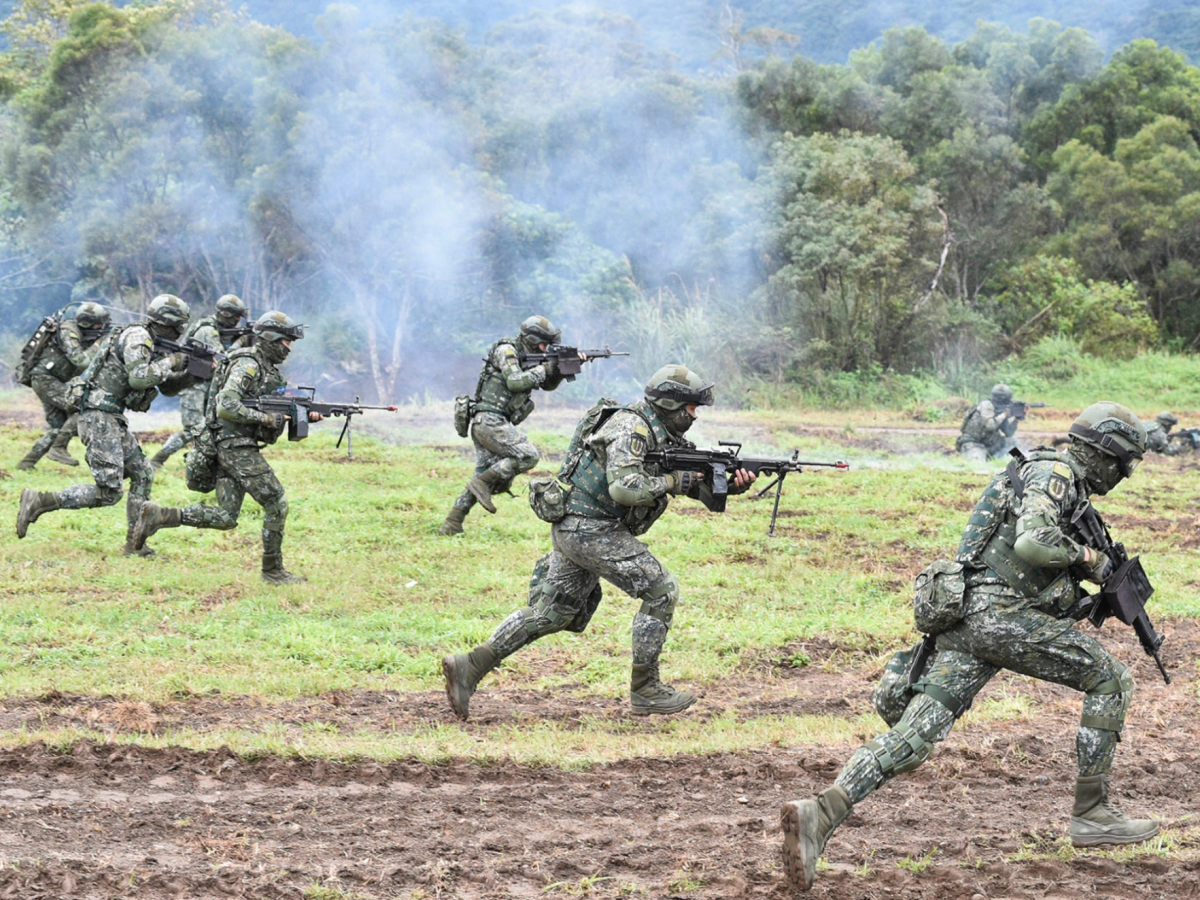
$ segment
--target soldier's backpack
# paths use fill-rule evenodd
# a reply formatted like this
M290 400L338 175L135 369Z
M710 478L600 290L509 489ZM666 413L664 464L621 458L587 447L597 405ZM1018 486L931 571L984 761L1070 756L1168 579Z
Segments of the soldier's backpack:
M43 352L58 331L62 318L62 310L49 316L45 316L22 348L20 354L20 359L16 368L15 377L17 382L25 386L31 386L32 376L33 371L40 359Z
M622 408L616 401L601 397L585 414L578 424L569 444L564 461L557 475L552 477L545 476L531 479L529 483L529 501L532 509L539 519L552 524L562 520L565 516L572 486L570 480L583 456L586 440L607 421L617 411Z
M471 423L475 410L475 399L468 395L459 395L454 402L454 425L456 433L464 439L468 436Z

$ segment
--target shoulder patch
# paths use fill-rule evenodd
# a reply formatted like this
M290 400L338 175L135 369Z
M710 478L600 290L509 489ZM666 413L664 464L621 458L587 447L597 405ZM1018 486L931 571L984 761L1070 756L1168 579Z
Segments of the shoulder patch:
M1053 467L1052 474L1070 480L1073 474L1070 466L1063 462L1056 462Z
M1055 463L1052 473L1047 486L1047 491L1054 501L1062 501L1066 496L1071 479L1071 472L1068 466L1062 463Z
M644 422L641 421L635 426L634 433L644 437L648 436L649 432L648 426Z
M258 369L257 365L253 360L244 365L244 372L250 376L256 376L258 373Z
M640 429L630 436L630 449L633 456L640 459L644 457L648 448L647 435L641 431Z

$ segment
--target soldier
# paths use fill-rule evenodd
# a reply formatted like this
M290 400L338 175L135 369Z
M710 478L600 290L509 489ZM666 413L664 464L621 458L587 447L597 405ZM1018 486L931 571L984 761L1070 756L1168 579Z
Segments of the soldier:
M56 493L23 490L17 520L17 536L23 539L29 526L44 513L55 510L112 506L121 499L123 478L130 478L125 555L154 556L150 547L134 547L133 530L142 506L149 500L153 473L136 438L129 432L124 410L146 411L159 391L172 396L193 382L186 373L187 355L177 353L152 361L154 335L176 341L189 321L189 307L177 296L166 294L155 297L147 308L148 322L125 326L114 331L99 348L81 378L84 384L77 427L96 483L74 485Z
M248 336L239 332L238 326L242 318L246 316L246 306L240 298L232 294L225 294L216 301L215 315L204 317L192 323L183 336L184 341L192 339L209 347L217 353L246 346L250 343ZM172 435L150 461L155 470L161 469L168 458L196 439L204 426L204 406L209 382L200 382L180 393L180 407L183 429Z
M1182 454L1191 450L1191 442L1181 439L1179 435L1170 435L1171 429L1180 421L1170 411L1163 411L1156 416L1154 421L1147 426L1147 446L1148 450L1165 455L1173 456Z
M1116 403L1100 402L1085 409L1072 425L1070 447L1063 453L1040 447L1016 468L1021 484L1014 486L1007 470L994 478L976 505L957 554L963 581L963 618L936 638L936 650L918 683L898 694L886 676L873 700L891 728L853 754L834 783L815 798L783 804L784 864L790 880L805 891L811 887L818 859L831 834L853 809L890 778L921 766L986 683L1002 668L1061 684L1084 693L1083 711L1076 739L1078 773L1069 830L1073 844L1082 847L1143 842L1159 832L1155 821L1132 819L1109 801L1109 775L1133 691L1132 674L1091 636L1075 629L1067 612L1076 603L1081 579L1100 584L1111 564L1105 554L1072 539L1064 531L1076 506L1092 494L1104 495L1135 470L1146 449L1144 426L1130 410Z
M959 452L971 460L980 463L1006 454L1016 443L1013 439L1020 423L1011 413L1009 407L1013 398L1013 391L1005 384L998 384L993 387L989 400L983 400L968 413L962 424L962 432L957 439L956 446Z
M698 406L713 404L712 385L679 364L660 368L647 384L644 400L627 407L611 409L608 419L584 417L559 478L572 484L565 517L551 526L553 551L545 561L544 574L535 569L529 605L511 614L498 626L489 640L469 653L445 656L443 670L450 705L458 718L468 719L470 699L482 677L509 655L538 638L566 629L581 632L599 603L601 577L642 603L632 625L633 660L631 682L631 704L634 715L671 714L687 709L696 699L691 692L676 690L660 681L659 659L679 596L679 583L636 536L645 533L667 508L670 494L698 497L703 486L699 473L659 471L644 460L648 451L687 444L683 437L697 417ZM745 491L756 477L740 469L731 480L730 494Z
M531 316L522 322L518 339L503 338L495 343L486 357L474 396L475 411L469 431L478 455L475 474L454 504L439 530L442 535L461 534L466 515L477 502L490 513L496 513L492 495L510 490L515 477L534 468L540 459L539 451L517 427L535 408L530 394L536 388L547 391L555 390L564 380L552 361L525 370L520 367L521 352L536 352L560 341L562 332L543 316Z
M287 416L256 411L241 401L267 395L286 385L277 367L288 358L292 342L303 338L303 327L281 312L269 311L254 324L254 345L236 350L215 370L205 407L205 427L193 453L213 459L217 505L194 504L185 508L167 508L147 503L136 525L135 544L140 546L159 529L182 526L228 530L236 527L245 495L249 493L264 510L262 580L276 585L306 581L283 566L282 545L288 505L282 485L260 451L260 446L275 443L286 425ZM317 413L308 413L310 422L320 422L323 417ZM189 477L193 464L189 457Z
M86 369L91 358L90 349L94 347L111 321L109 311L95 302L85 302L77 308L73 318L62 318L57 329L30 372L31 387L42 403L48 428L16 467L22 470L32 470L44 454L50 460L69 466L78 466L78 461L69 455L67 448L70 441L77 433L77 416L72 410L68 394L68 382Z

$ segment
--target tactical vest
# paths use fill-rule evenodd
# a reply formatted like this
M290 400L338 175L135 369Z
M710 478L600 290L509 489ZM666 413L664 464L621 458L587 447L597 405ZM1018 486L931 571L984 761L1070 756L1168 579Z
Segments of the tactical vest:
M979 405L975 405L966 415L961 426L961 433L957 441L959 449L963 443L971 443L988 444L989 436L994 443L996 437L988 435L983 426Z
M62 348L64 333L67 329L78 329L73 321L62 321L40 354L33 371L48 374L60 381L65 382L86 370L76 368Z
M287 384L276 367L262 358L253 346L232 351L225 359L218 362L209 385L204 405L206 426L222 439L236 443L240 437L243 441L266 444L273 443L277 436L273 427L269 429L262 424L233 422L220 418L217 414L217 396L224 388L230 372L238 360L252 358L258 363L259 368L257 376L247 392L248 397L255 398L268 394Z
M502 338L491 347L484 362L475 393L476 411L491 412L502 416L510 422L520 413L522 419L530 412L524 408L530 405L530 391L515 393L509 389L503 374L494 361L496 350L503 345L510 345L519 351L520 343L518 339Z
M650 522L641 522L647 529L666 507L664 503L656 512L650 508L626 507L613 500L608 491L608 483L605 465L589 443L584 443L578 461L570 472L560 472L560 477L569 481L573 487L568 500L567 514L602 519L625 519L632 514L642 520L648 514L654 515ZM581 437L586 441L596 433L618 412L627 411L640 417L648 426L650 440L647 449L656 450L671 442L671 437L651 406L643 400L628 406L612 408L612 412L602 417L589 434ZM646 465L646 472L659 477L665 473L657 471L657 467Z
M141 400L152 392L157 393L154 388L134 390L130 385L124 362L119 351L124 335L136 328L146 333L147 340L151 340L145 325L137 323L117 328L108 336L90 365L81 376L84 382L83 410L95 409L120 415L129 406L143 407Z
M1021 559L1015 551L1018 500L1008 469L992 479L973 510L956 556L958 562L976 569L989 570L1025 597L1036 597L1066 573L1063 569L1036 567ZM1070 467L1077 483L1083 479L1083 473L1077 462L1068 454L1061 454L1047 447L1032 450L1018 466L1020 472L1029 462L1044 461L1060 462Z

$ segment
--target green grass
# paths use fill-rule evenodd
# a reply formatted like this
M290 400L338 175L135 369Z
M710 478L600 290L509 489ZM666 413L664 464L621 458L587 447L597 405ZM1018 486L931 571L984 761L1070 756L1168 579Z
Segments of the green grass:
M354 464L333 449L334 434L318 429L304 444L281 444L266 451L287 489L291 510L284 549L288 567L309 577L308 584L272 588L258 579L261 512L248 497L237 531L167 530L155 537L158 560L121 557L125 523L122 508L48 513L18 542L11 527L21 487L54 490L86 477L86 468L67 470L49 463L0 481L0 508L9 521L0 538L0 629L0 698L38 697L53 692L154 702L198 695L245 695L267 704L339 690L440 691L440 657L484 640L502 618L525 602L532 563L549 549L548 527L534 518L523 496L501 499L499 515L471 514L464 537L444 539L435 530L472 469L466 446L357 443ZM766 537L769 502L733 497L726 515L709 514L692 501L678 501L645 540L682 583L683 594L664 658L664 672L675 681L704 688L786 656L793 666L813 663L789 645L819 636L875 657L911 635L911 580L929 561L953 552L969 509L989 476L952 456L886 454L814 437L785 414L772 414L753 430L757 450L797 447L820 458L848 457L854 467L847 473L816 471L788 481L777 538ZM437 759L458 755L576 766L628 756L745 749L775 743L848 742L876 725L856 714L851 717L722 717L701 724L686 717L625 734L619 722L596 722L573 728L542 721L490 732L486 748L459 725L427 724L400 733L340 734L334 729L182 732L126 739L205 748L225 743L240 752ZM1200 490L1200 473L1175 461L1152 460L1100 506L1130 548L1141 553L1155 587L1154 617L1200 615L1192 500ZM504 665L503 683L618 698L627 691L630 622L636 602L606 585L605 600L586 635L555 634L528 648ZM155 482L154 500L171 505L191 502L177 456ZM0 431L0 464L11 470L37 432L5 425ZM1030 701L1016 693L983 703L969 718L1029 716ZM749 432L753 417L733 416L706 423L711 437ZM543 449L562 452L565 435L534 432ZM48 738L46 731L1 735L6 743Z

